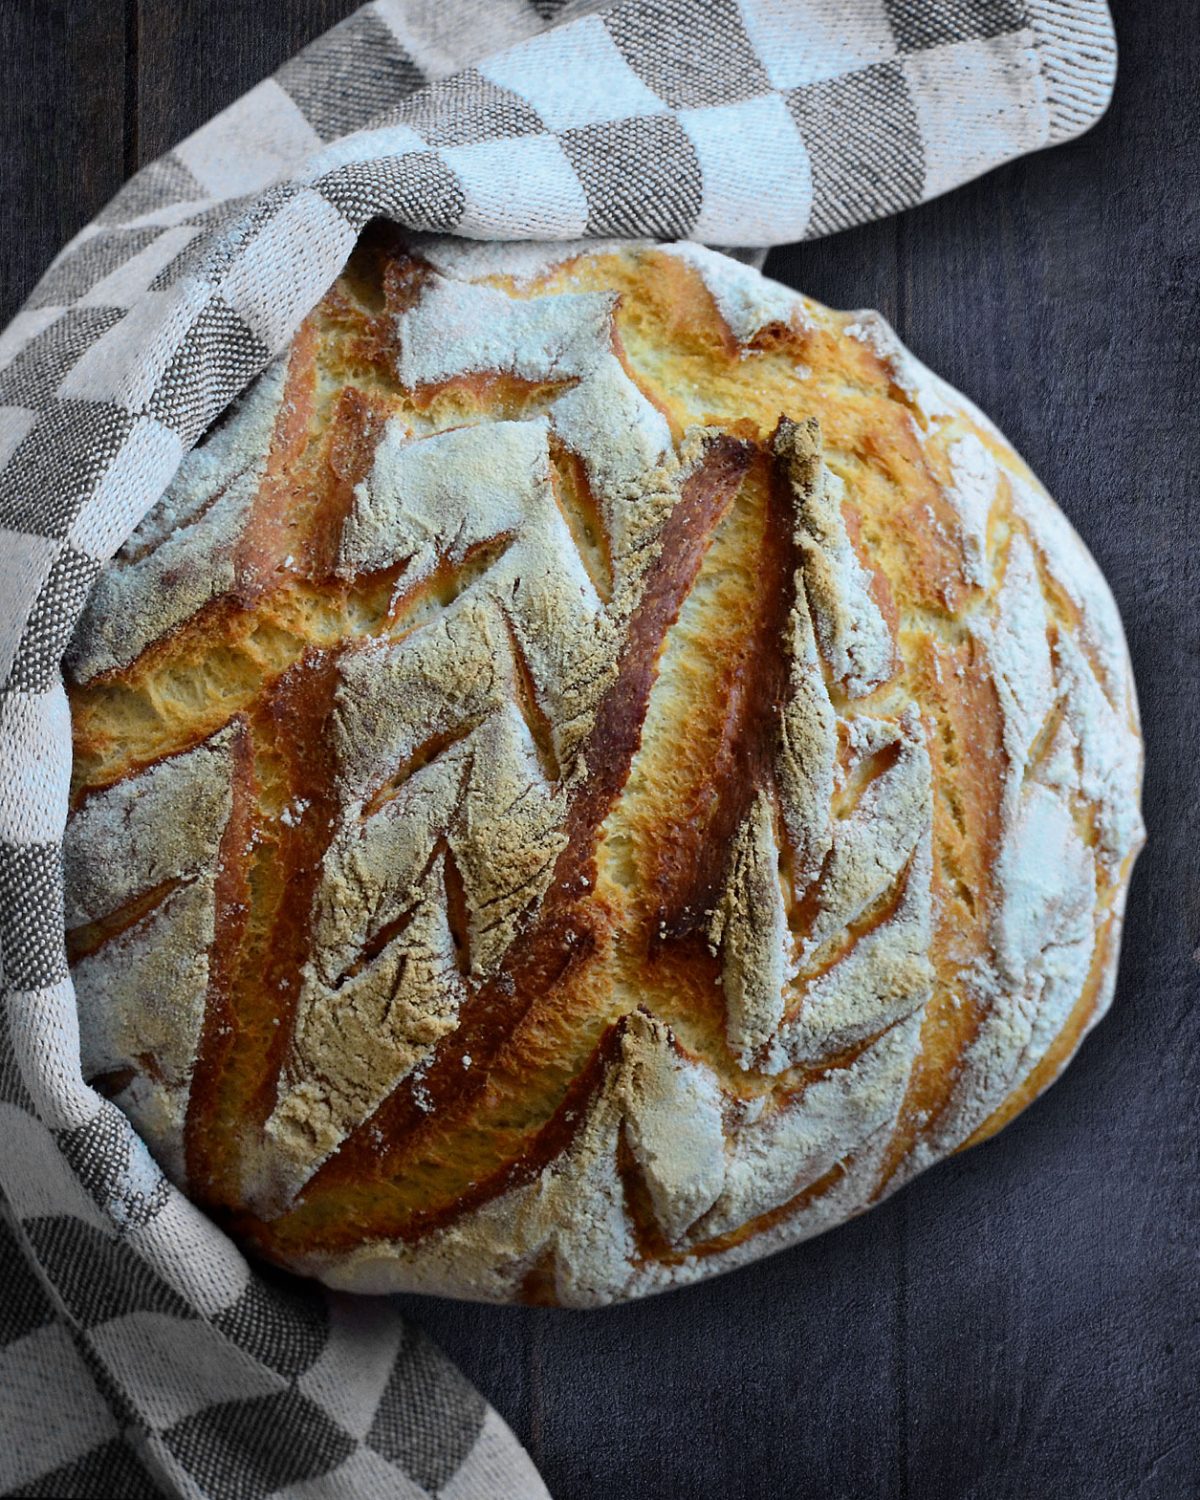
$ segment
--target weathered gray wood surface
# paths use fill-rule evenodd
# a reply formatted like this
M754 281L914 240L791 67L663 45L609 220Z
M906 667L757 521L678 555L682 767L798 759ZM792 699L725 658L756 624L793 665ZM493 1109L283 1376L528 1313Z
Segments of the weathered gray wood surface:
M881 307L913 349L996 418L1064 506L1107 572L1127 620L1150 749L1145 802L1152 841L1136 877L1117 1004L1061 1084L993 1143L941 1167L870 1216L821 1240L702 1287L622 1310L582 1315L407 1300L407 1310L439 1339L526 1440L559 1500L755 1500L765 1496L964 1500L968 1497L1180 1497L1200 1495L1200 973L1200 617L1197 607L1200 507L1200 110L1200 19L1193 0L1117 1L1122 70L1113 110L1084 140L1015 164L903 218L772 254L770 271L833 305ZM0 0L0 319L7 320L61 242L97 211L124 179L353 7L347 0Z

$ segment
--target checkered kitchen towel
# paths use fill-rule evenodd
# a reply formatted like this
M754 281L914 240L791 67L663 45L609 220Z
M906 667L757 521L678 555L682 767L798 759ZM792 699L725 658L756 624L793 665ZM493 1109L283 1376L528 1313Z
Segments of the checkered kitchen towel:
M0 1490L54 1496L516 1497L546 1494L527 1456L485 1401L382 1300L333 1297L254 1269L163 1177L122 1115L82 1080L73 993L64 955L60 853L71 745L59 662L96 573L161 493L187 448L290 336L333 278L370 217L490 239L644 234L760 246L822 234L914 204L1006 159L1083 131L1106 106L1116 59L1109 17L1101 0L626 0L613 6L533 0L375 0L132 181L59 257L0 342L0 1232Z

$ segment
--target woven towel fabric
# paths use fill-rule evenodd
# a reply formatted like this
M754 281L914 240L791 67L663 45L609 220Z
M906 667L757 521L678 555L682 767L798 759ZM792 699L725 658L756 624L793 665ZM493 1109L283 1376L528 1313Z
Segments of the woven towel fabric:
M1102 0L627 0L604 9L588 0L378 0L351 17L133 180L61 254L0 341L0 1121L0 1490L10 1494L507 1498L546 1494L530 1461L497 1414L385 1301L338 1298L255 1269L162 1175L122 1115L84 1083L63 937L61 851L71 755L60 659L97 572L165 488L185 450L290 336L336 274L365 222L380 214L416 228L500 239L644 234L760 246L822 234L914 204L1004 160L1083 131L1106 107L1116 61L1111 25Z

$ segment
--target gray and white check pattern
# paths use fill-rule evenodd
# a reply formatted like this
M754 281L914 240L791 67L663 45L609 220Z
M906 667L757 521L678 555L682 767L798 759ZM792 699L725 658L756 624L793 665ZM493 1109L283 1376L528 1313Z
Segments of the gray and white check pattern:
M588 0L375 0L137 176L60 255L0 340L0 1127L0 1491L16 1495L353 1496L496 1500L546 1494L530 1461L497 1414L385 1301L336 1297L253 1268L162 1175L123 1116L82 1080L74 997L64 953L60 856L70 764L69 717L59 663L96 574L167 485L184 452L289 337L335 276L367 220L384 215L411 227L492 239L640 235L762 246L823 234L915 204L1007 159L1083 131L1106 107L1116 61L1111 25L1103 0L627 0L603 9Z

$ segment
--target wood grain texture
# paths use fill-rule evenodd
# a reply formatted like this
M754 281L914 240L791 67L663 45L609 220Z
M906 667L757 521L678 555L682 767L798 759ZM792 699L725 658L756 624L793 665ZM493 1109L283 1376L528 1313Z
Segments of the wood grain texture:
M772 254L770 272L834 306L879 306L913 350L992 415L1057 498L1106 570L1124 614L1139 682L1148 749L1145 805L1151 840L1135 875L1117 1003L1062 1081L992 1143L938 1168L862 1221L713 1283L633 1306L587 1314L405 1300L405 1310L436 1337L528 1443L557 1500L756 1500L759 1495L956 1500L966 1497L1186 1497L1200 1495L1196 1392L1200 1387L1200 965L1200 618L1197 613L1200 442L1195 413L1200 373L1200 163L1194 83L1200 56L1193 0L1115 1L1122 65L1113 109L1082 141L1021 161L902 218ZM10 317L62 240L93 215L123 176L203 121L353 5L262 0L213 5L201 0L15 0L0 9L0 269L1 316Z

